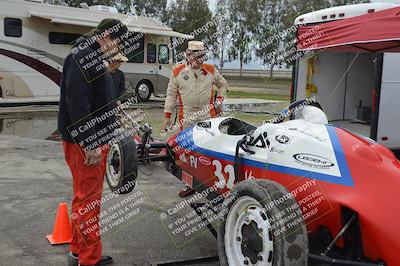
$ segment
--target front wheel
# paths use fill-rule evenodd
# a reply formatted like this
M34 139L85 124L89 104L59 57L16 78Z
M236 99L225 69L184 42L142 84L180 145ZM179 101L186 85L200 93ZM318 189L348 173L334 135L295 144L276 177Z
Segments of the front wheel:
M249 265L276 266L280 265L291 266L306 266L308 262L308 241L306 229L300 208L296 201L286 189L279 184L275 182L267 180L248 180L240 183L233 188L230 194L224 201L228 211L219 227L218 238L217 242L220 264L224 266Z
M123 131L118 137L119 141L111 145L108 152L106 163L106 179L110 189L114 192L115 191L120 194L125 194L131 192L134 188L136 181L138 170L138 159L136 143L134 139L127 131Z

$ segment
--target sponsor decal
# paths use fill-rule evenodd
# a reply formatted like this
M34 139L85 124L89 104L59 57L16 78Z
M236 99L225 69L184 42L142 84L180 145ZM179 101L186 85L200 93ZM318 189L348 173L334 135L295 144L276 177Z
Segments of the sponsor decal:
M199 158L200 163L202 163L202 164L207 166L211 165L211 162L207 157L201 156Z
M188 173L184 171L182 171L182 181L187 185L192 188L193 188L193 176Z
M335 165L334 163L333 163L328 159L321 156L311 154L303 153L300 153L293 155L293 158L299 163L310 167L322 169L326 169Z
M283 135L277 135L275 138L275 140L281 144L286 144L290 143L291 140L290 139L288 136L281 134Z
M190 166L194 168L197 168L198 164L198 158L192 155L189 156L190 162Z
M270 152L280 153L280 154L284 152L284 150L276 148L277 147L271 147Z
M269 141L267 132L263 132L263 133L254 138L253 137L247 145L260 148L268 148L270 146L270 142Z
M246 170L245 173L245 180L253 179L257 179L252 175L252 171L250 171Z
M179 159L183 162L188 163L185 153L182 153L179 155Z
M211 128L211 122L209 121L200 121L202 122L198 122L197 125L198 127L205 128Z

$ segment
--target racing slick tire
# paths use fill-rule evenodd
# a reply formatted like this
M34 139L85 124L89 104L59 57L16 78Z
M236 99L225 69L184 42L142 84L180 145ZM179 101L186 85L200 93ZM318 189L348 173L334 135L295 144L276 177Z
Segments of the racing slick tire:
M106 179L110 189L114 192L115 191L119 194L126 194L132 191L135 187L138 170L138 158L136 142L129 132L130 131L124 131L118 137L119 141L110 146L106 160Z
M220 264L224 266L248 265L277 266L305 266L308 262L308 242L306 226L303 219L301 210L296 200L292 196L284 187L277 183L269 180L247 180L237 184L223 202L227 211L219 227L217 242ZM291 216L290 224L285 222L285 217Z

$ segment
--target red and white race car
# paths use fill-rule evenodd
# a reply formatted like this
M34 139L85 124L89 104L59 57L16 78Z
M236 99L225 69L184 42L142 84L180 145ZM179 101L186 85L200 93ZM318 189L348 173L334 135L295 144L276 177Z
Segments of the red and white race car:
M283 123L283 117L275 119L274 123L266 123L259 127L255 127L241 120L223 117L206 120L184 130L162 143L150 143L145 136L142 143L125 137L110 148L107 166L107 179L111 189L115 190L136 179L138 163L148 161L164 161L168 171L200 193L208 191L207 197L210 201L222 195L224 200L218 210L223 213L217 236L220 265L306 265L311 261L332 265L400 265L400 212L398 190L400 186L400 163L391 151L369 139L329 124L319 104L304 105L305 101L298 101L290 105L287 110L299 110L297 118ZM163 155L151 153L157 148L166 151ZM133 187L122 192L131 192Z

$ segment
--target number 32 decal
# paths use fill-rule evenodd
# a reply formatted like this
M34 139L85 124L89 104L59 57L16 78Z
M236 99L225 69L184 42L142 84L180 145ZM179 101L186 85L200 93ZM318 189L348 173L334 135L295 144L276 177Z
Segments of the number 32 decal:
M221 162L217 160L213 160L212 164L216 167L215 168L214 175L219 179L216 183L217 187L221 189L225 188L232 189L234 185L235 175L234 169L233 165L227 164L224 168L224 173L228 175L228 179L226 183L224 174L222 172L222 167L223 169Z

